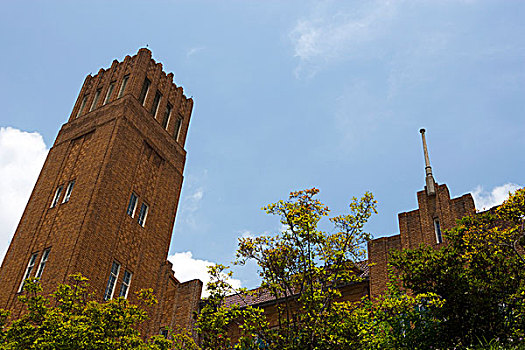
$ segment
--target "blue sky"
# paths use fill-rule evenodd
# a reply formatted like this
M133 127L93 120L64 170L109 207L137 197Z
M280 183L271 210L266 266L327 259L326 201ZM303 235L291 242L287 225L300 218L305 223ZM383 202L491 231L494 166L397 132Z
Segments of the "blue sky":
M416 192L424 187L424 169L419 128L426 127L432 165L437 183L447 183L453 196L475 191L478 206L500 200L507 189L523 184L525 137L525 2L515 1L265 1L91 1L1 2L0 7L0 33L3 49L0 58L0 127L4 127L0 139L0 174L5 194L18 172L37 174L45 147L50 148L61 125L67 120L85 76L148 45L155 57L195 101L186 147L188 152L184 184L170 254L186 252L183 265L194 259L225 263L233 258L237 236L279 231L278 218L265 216L260 207L286 197L289 191L317 186L321 190L321 198L337 214L345 211L350 198L371 190L379 202L379 214L370 221L368 228L376 237L398 233L396 213L416 208ZM4 232L0 233L0 250L6 246L23 207L0 215ZM11 197L24 204L36 179L30 177L20 191L0 200L0 208L10 207ZM253 265L237 275L244 285L252 288L256 284ZM189 269L175 266L176 272Z

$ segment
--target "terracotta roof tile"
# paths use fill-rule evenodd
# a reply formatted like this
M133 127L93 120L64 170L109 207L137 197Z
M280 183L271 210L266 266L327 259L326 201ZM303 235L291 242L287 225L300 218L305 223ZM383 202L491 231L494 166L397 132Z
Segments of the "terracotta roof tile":
M223 305L228 307L232 306L236 304L242 307L246 306L250 306L257 305L272 301L276 299L267 289L262 288L252 289L252 293L246 294L239 293L228 296L224 299ZM355 263L360 271L359 277L365 279L369 276L369 269L368 260Z

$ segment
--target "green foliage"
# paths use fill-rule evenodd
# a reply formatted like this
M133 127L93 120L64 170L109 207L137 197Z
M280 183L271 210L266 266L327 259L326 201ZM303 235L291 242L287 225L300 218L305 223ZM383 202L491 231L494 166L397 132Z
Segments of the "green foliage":
M175 349L194 349L190 347L180 347L181 339L186 340L186 344L190 344L184 333L179 334L172 340L168 340L163 337L156 336L146 341L142 338L136 327L148 318L144 308L157 302L151 290L144 290L139 293L139 297L144 306L131 305L126 299L120 298L101 303L94 301L91 295L87 291L87 279L79 274L72 276L72 285L59 285L57 289L52 295L53 303L46 297L42 295L42 289L37 280L27 280L24 287L24 294L19 297L20 301L26 306L27 311L21 318L8 322L8 312L0 310L0 349L138 349L156 349L160 350Z
M280 201L263 208L269 214L279 216L285 230L274 235L240 239L236 263L241 265L250 260L257 262L262 283L257 291L235 291L226 281L231 275L226 266L219 265L211 268L212 279L208 287L211 293L198 321L204 349L230 349L232 340L228 337L236 327L239 331L234 347L240 349L522 349L525 327L524 249L525 189L519 190L497 210L461 219L455 228L446 233L448 242L438 249L422 246L417 249L392 252L391 280L387 293L373 300L365 298L359 302L342 302L338 300L341 286L359 281L355 264L365 257L364 244L371 237L362 228L376 208L372 195L367 193L361 200L353 199L350 214L331 218L335 230L323 233L318 227L319 221L329 213L328 208L315 198L319 190L293 191L287 201ZM223 302L226 295L237 292L246 297L261 290L270 293L277 301L278 325L271 330L263 310L251 307L225 306Z
M266 333L268 329L268 323L265 319L261 309L249 307L242 308L237 305L229 307L225 307L223 303L225 296L234 292L250 293L244 289L240 291L233 289L226 279L232 276L232 272L227 270L227 266L218 264L214 266L209 266L210 281L207 286L210 295L205 301L204 305L201 310L197 324L198 331L201 335L201 344L203 349L230 349L232 341L229 337L228 331L231 324L236 324L243 333L236 345L236 348L245 349L253 349L257 348L257 336Z
M353 310L343 321L344 327L339 330L344 332L338 337L351 342L340 348L350 349L430 349L436 347L434 336L441 322L433 316L433 310L439 309L442 305L441 299L433 294L421 294L412 296L400 291L396 288L390 288L389 292L373 300L365 298L358 304L341 304L345 307L354 306Z
M525 189L518 191L496 210L461 219L455 228L447 232L448 243L439 249L422 246L417 249L394 252L391 262L400 274L404 285L415 293L434 293L443 299L443 307L433 310L433 316L441 321L436 339L443 347L470 346L480 343L480 339L499 339L499 343L509 346L514 342L524 337L525 325L525 261L523 257L523 249L520 244L523 240L523 219L525 215Z
M229 273L224 265L212 267L210 271L212 279L208 287L211 293L198 321L204 349L229 349L232 339L227 338L229 327L236 326L240 332L236 347L244 349L335 349L345 342L339 329L346 323L344 316L355 308L347 303L337 303L341 287L359 281L357 263L366 258L365 244L371 237L364 229L364 224L376 210L376 203L371 193L366 193L361 199L353 198L350 207L350 214L329 218L335 229L329 232L320 231L318 224L322 218L328 216L329 209L315 197L320 191L314 188L302 191L292 192L287 200L271 204L263 208L268 214L278 216L284 229L275 235L263 235L253 238L240 238L235 264L242 265L251 260L257 262L262 283L259 290L268 293L280 303L276 306L277 318L277 327L270 329L263 311L257 308L235 305L227 308L223 304L224 296L235 291L225 281ZM246 296L247 291L242 291L239 296Z

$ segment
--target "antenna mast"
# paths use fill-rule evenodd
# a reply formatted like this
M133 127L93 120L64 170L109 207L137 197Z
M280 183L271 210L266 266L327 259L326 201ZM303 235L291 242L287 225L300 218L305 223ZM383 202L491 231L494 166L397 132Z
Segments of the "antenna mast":
M423 127L420 131L422 138L423 147L425 162L426 184L425 188L426 188L427 195L435 195L435 188L436 186L435 181L433 177L432 170L430 163L428 152L425 135L425 130Z

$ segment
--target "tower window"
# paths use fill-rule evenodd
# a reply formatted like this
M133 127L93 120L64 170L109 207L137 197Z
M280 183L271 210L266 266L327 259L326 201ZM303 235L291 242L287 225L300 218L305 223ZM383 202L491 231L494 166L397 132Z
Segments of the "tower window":
M24 274L23 280L22 281L19 287L18 292L18 293L22 292L25 282L30 276L35 264L38 253L33 253L30 258L29 261L28 265Z
M112 265L106 289L104 295L104 300L108 301L106 300L112 299L114 291L120 268L120 264L116 263L118 262L113 262Z
M124 76L117 98L118 98L122 97L126 87L129 77L129 75L125 75L127 76Z
M172 108L172 105L168 103L166 107L166 109L162 123L162 127L165 129L167 129L167 128L169 121Z
M140 224L143 228L144 227L146 220L148 212L148 205L144 203L142 203L139 214L138 220L139 226Z
M434 225L436 238L436 242L439 244L443 242L442 236L439 219L435 218L437 219L434 219Z
M65 195L63 200L62 203L65 203L69 201L75 182L74 180L73 180L69 182L66 188Z
M84 95L84 96L82 100L81 104L77 113L76 118L77 118L82 114L83 110L84 109L87 102L88 95Z
M60 185L56 190L54 195L53 200L50 207L51 208L55 207L58 203L61 193L63 189L63 185Z
M134 217L135 209L136 211L137 200L138 198L136 194L134 193L132 193L130 197L130 199L127 210L127 214L132 217Z
M109 101L110 99L115 86L115 82L111 82L107 92L106 95L103 105L106 105Z
M127 298L131 281L132 273L126 270L125 270L122 283L119 294L119 297Z
M151 82L148 78L145 78L142 88L139 98L139 100L140 104L144 105L145 101Z
M45 250L44 251L35 277L37 278L41 278L42 274L49 256L50 250L50 248L49 248Z
M99 98L100 97L101 89L97 89L91 106L90 108L90 112L95 109Z
M174 136L176 141L179 141L179 139L182 123L182 118L179 118L177 121L177 123Z
M161 100L162 95L157 89L155 96L151 110L153 117L155 117L157 112L158 107Z

